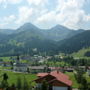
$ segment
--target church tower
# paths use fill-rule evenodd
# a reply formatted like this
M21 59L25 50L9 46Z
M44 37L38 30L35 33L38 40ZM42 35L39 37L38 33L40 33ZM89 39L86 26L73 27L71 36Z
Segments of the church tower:
M16 62L18 65L20 62L20 58L18 54Z

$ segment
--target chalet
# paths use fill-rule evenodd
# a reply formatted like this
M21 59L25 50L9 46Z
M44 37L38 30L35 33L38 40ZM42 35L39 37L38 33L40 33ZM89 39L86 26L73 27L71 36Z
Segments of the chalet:
M39 78L34 81L37 83L37 87L40 88L42 85L43 81L46 81L47 82L49 86L48 85L49 90L73 90L71 89L72 83L72 82L73 81L69 80L69 76L66 75L61 72L57 71L53 71L49 73L38 73L37 75L38 77Z

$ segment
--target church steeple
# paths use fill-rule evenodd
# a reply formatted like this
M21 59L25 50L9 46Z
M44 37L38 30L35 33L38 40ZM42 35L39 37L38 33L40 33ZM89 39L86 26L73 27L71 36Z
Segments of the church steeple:
M20 58L18 54L17 58L16 63L19 63L20 62Z

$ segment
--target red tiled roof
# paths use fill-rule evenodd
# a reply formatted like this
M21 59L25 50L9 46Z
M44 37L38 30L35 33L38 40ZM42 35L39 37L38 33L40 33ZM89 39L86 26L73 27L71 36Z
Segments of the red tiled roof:
M69 79L69 76L66 75L61 72L57 71L54 71L49 74L57 78L62 78L60 77L67 79Z
M41 73L37 74L37 76L42 77L42 78L48 75L54 76L56 78L50 81L51 82L52 82L56 80L65 84L69 86L73 85L72 84L72 82L73 81L69 80L69 76L66 75L61 72L57 71L54 71L50 73Z

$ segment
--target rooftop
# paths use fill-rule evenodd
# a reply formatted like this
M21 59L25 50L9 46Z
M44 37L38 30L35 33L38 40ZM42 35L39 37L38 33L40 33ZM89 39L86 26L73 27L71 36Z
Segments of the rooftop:
M54 76L52 77L56 77L52 80L48 82L58 81L63 83L69 86L73 85L72 84L72 82L73 81L69 80L69 76L61 72L57 71L53 71L49 73L38 73L37 76L41 78L43 78L49 75Z

